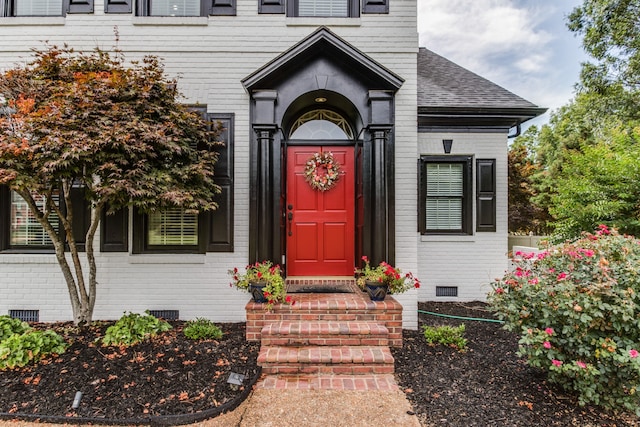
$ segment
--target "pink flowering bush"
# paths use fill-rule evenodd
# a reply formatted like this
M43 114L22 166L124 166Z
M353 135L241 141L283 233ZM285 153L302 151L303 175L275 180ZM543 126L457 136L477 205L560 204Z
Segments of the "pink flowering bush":
M538 254L516 254L516 268L493 283L493 289L488 298L492 308L505 323L505 329L521 333L519 354L527 358L529 365L547 370L550 380L577 394L581 404L596 404L611 409L624 409L640 414L640 240L627 236L623 236L603 225L593 234L585 233L579 240L552 247Z

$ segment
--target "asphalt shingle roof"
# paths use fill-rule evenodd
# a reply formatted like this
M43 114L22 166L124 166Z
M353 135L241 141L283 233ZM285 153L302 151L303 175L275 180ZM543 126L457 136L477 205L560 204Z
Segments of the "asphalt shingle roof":
M537 106L490 81L468 70L425 48L420 48L418 56L418 107L435 108L492 108L506 109L537 108Z

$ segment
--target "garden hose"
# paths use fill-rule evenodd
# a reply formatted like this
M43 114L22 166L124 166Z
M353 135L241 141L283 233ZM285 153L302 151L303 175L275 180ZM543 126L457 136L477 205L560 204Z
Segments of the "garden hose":
M420 313L432 315L442 317L455 319L460 320L481 321L495 323L499 323L503 325L504 321L493 319L477 318L465 317L450 315L443 314L420 310L418 310L418 313Z

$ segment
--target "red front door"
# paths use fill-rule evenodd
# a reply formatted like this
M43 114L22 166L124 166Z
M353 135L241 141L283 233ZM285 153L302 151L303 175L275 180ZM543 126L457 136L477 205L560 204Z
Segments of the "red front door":
M292 276L353 276L354 262L354 148L348 147L294 146L287 149L287 188L286 192L287 254L287 275ZM304 173L307 161L316 153L321 153L329 150L340 166L340 177L333 187L325 191L316 190L306 181Z

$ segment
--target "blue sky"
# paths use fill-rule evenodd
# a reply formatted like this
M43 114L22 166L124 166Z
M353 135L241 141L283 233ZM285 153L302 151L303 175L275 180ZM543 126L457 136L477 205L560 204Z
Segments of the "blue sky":
M478 74L538 105L553 110L565 104L573 97L574 87L579 78L580 64L588 59L581 48L581 40L566 28L566 16L582 1L578 0L418 0L418 28L421 45ZM549 113L528 123L541 124L548 121Z

